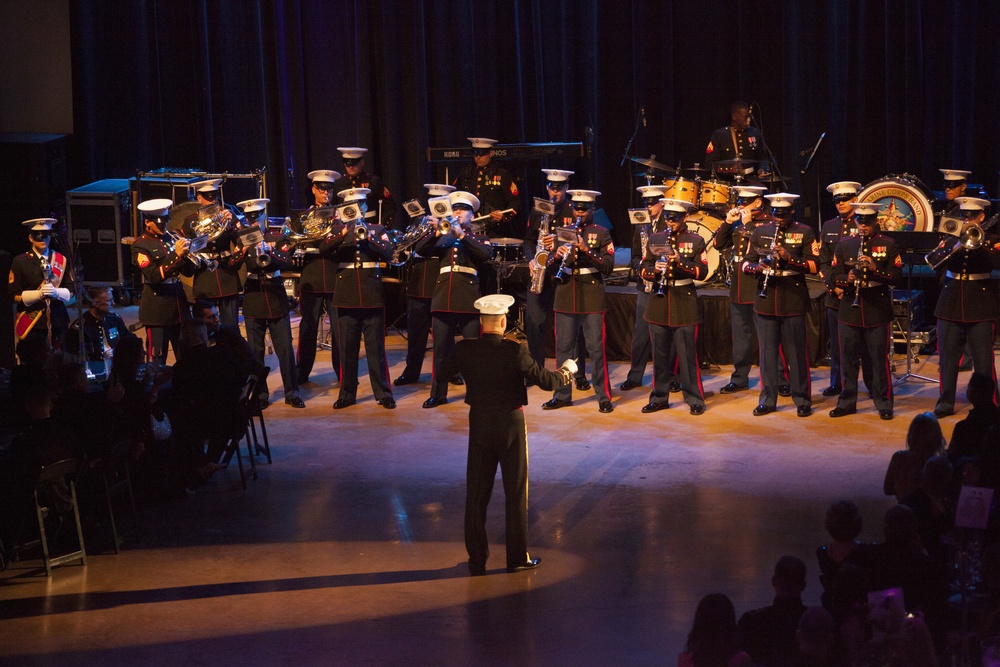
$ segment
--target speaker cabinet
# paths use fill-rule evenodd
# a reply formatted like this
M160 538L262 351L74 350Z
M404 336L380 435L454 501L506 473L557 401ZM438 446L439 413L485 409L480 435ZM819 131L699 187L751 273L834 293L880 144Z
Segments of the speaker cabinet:
M128 179L105 179L67 192L68 225L69 235L83 269L83 285L103 283L118 287L132 287L131 259L129 246L121 243L123 236L127 236L131 228L131 200Z

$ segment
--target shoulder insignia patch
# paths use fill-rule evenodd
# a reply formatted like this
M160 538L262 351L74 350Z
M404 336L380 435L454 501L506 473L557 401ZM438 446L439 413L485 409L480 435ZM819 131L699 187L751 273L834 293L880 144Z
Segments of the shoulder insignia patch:
M145 268L150 265L150 260L149 256L144 253L137 253L137 263L140 268Z

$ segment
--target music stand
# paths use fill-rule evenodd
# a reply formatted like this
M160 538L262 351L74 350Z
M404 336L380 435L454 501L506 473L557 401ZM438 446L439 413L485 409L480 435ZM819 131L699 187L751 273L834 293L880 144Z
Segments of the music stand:
M896 231L882 232L887 236L894 239L900 252L901 259L907 264L906 302L906 331L905 335L906 357L906 373L892 382L893 387L911 378L928 382L937 382L937 379L920 375L912 372L912 362L915 356L912 349L912 326L911 315L912 293L912 274L914 264L924 262L924 255L938 245L938 235L934 232Z

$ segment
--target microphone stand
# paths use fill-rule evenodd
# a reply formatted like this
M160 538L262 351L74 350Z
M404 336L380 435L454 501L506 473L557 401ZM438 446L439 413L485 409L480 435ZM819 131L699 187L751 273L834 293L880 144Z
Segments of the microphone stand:
M764 130L761 123L755 118L751 112L750 118L756 125L761 134L761 139L765 150L767 154L774 173L776 173L779 179L783 177L778 165L777 161L773 153L767 143L764 134Z
M631 158L631 152L633 144L637 136L642 119L642 111L637 115L633 132L627 144L624 154L620 163L620 167L624 167L625 163Z
M799 156L805 156L808 152L808 157L805 164L800 171L800 175L805 175L809 169L815 156L821 145L826 133L824 130L821 134L815 145L810 149L808 148L801 152ZM822 230L821 196L819 177L817 175L816 182L816 198L817 230Z

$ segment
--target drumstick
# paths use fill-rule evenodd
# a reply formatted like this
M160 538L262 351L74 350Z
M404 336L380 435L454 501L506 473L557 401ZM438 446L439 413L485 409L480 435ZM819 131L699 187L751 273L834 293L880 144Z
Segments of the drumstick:
M475 222L480 221L491 217L492 212L484 215L473 218L470 222ZM514 209L508 208L500 211L501 214L505 214L507 213L514 212Z

